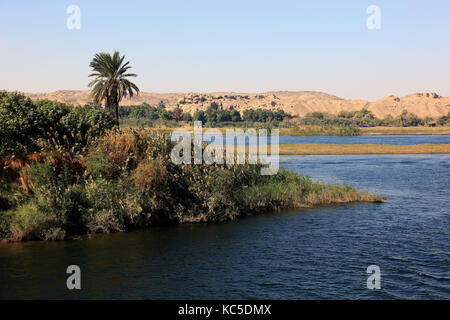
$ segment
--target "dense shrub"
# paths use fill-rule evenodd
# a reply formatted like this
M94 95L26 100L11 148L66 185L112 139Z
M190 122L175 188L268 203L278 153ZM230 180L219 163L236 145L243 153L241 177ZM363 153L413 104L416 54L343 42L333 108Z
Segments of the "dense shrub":
M143 221L147 221L148 217L142 212L142 208L138 204L137 197L134 185L132 180L127 178L115 179L117 180L103 179L88 179L85 184L86 194L89 201L89 211L85 226L88 233L106 233L122 231L138 226L144 226Z
M45 144L57 145L69 150L78 150L87 145L90 139L113 127L113 119L109 114L101 110L96 110L86 107L70 107L62 103L46 100L33 101L22 94L0 91L0 137L0 156L7 157L14 155L21 155L40 151Z
M61 240L65 238L65 231L60 227L60 223L54 216L46 214L44 211L38 209L35 205L30 204L26 204L18 207L15 211L13 216L11 217L9 235L10 239L17 240Z
M262 122L280 121L284 120L285 117L289 116L282 110L281 109L274 112L269 110L263 109L248 109L243 112L243 119L247 121Z
M124 172L129 172L135 169L138 163L144 158L148 145L149 140L145 133L134 130L129 130L125 132L121 131L110 131L92 142L87 159L88 172L95 174L95 167L99 167L97 173L102 174L104 169L113 175L117 176ZM105 161L101 156L105 156L109 163L106 167L101 168Z
M67 142L69 147L81 148L88 145L91 140L101 135L114 126L114 121L111 115L102 110L97 110L87 107L77 107L72 109L65 117L61 118L60 123L62 126L58 135L67 138L58 142L62 144Z
M84 220L89 206L82 183L82 179L66 165L59 169L49 161L35 164L30 167L28 176L31 181L32 189L34 196L33 201L40 212L44 212L47 217L59 222L58 226L64 230L70 235L84 233Z
M10 202L8 198L8 194L7 193L8 187L5 181L4 180L0 180L0 211L9 209L10 207Z
M309 113L304 117L293 121L297 125L306 125L329 126L333 126L348 127L346 126L361 127L388 126L405 126L403 127L424 125L425 121L414 114L403 110L402 114L396 117L388 116L383 119L376 118L370 110L364 108L358 111L342 111L335 115L318 112Z
M204 111L200 110L198 110L194 113L193 118L193 120L196 121L201 121L203 125L204 124L205 124L207 120L207 117Z
M447 116L443 116L438 119L437 123L442 126L450 126L450 112L448 112Z
M39 125L41 121L40 117L41 113L38 108L30 99L19 93L9 93L4 91L0 91L0 155L5 155L37 151L36 140L33 138L42 135L42 130Z

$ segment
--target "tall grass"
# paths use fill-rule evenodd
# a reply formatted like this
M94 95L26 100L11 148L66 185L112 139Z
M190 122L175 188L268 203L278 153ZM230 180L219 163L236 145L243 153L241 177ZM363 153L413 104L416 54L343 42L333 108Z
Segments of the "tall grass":
M356 136L360 135L360 128L353 126L330 126L308 125L303 125L299 126L293 126L286 128L280 128L280 134L284 135L303 136Z
M270 210L276 210L288 208L304 208L322 205L326 205L342 203L363 202L383 202L382 198L371 194L358 191L352 187L339 185L331 185L315 183L308 177L301 176L286 170L282 169L275 178L263 184L256 184L247 189L243 190L239 197L243 204L243 207L250 212L256 212Z

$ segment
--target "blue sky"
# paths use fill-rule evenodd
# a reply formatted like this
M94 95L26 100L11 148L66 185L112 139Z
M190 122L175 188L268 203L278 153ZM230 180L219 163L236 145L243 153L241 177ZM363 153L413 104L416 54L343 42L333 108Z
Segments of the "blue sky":
M87 89L90 60L96 52L118 50L129 59L139 77L135 81L142 91L159 92L202 92L219 91L262 92L272 90L310 90L321 91L347 98L373 100L392 94L402 96L413 92L434 91L450 97L450 1L381 0L305 1L233 1L173 1L53 0L28 1L18 0L0 0L0 89L40 92L68 89ZM79 5L81 12L81 30L70 30L66 27L67 7L72 4ZM369 5L378 5L381 10L381 30L369 30L366 26L367 15L366 10Z

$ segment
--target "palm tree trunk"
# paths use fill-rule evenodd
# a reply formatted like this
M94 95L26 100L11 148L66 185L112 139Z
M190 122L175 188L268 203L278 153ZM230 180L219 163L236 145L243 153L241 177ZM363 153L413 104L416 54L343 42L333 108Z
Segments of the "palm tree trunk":
M115 103L114 105L115 121L117 126L119 126L118 108L118 103Z

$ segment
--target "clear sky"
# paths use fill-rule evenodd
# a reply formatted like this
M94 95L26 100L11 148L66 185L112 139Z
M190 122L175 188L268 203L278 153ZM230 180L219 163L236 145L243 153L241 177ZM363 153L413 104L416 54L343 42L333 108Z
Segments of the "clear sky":
M0 89L34 92L45 92L64 89L87 89L89 69L89 63L96 52L118 50L130 60L134 70L139 76L135 82L143 92L200 92L221 91L260 92L272 90L311 90L327 92L345 98L374 100L390 94L401 96L416 92L432 91L450 97L450 0L371 0L259 1L171 0L162 1L64 0L0 0ZM365 24L369 15L365 12L369 5L377 5L381 10L381 30L369 30ZM66 25L68 5L78 5L81 11L81 29L69 30Z

